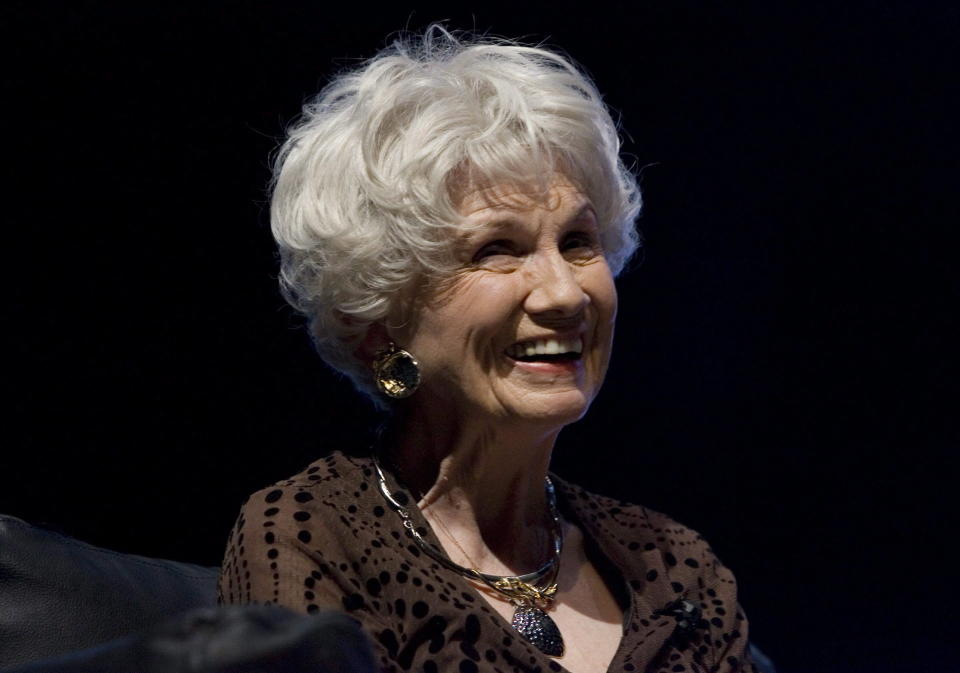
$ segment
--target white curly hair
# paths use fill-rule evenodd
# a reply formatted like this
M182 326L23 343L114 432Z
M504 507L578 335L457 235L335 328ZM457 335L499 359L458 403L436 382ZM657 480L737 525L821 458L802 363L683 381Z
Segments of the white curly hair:
M558 170L590 198L598 217L603 248L612 272L617 275L641 242L634 223L642 205L637 179L620 158L620 141L614 121L590 78L566 57L551 50L506 40L450 32L435 23L422 35L406 35L368 61L335 77L303 110L277 154L272 187L271 225L281 256L280 289L293 307L307 316L317 351L330 366L348 376L360 390L377 400L370 363L360 361L355 353L370 324L397 316L399 301L419 280L451 271L454 239L463 219L457 209L457 185L466 168L472 179L542 185Z

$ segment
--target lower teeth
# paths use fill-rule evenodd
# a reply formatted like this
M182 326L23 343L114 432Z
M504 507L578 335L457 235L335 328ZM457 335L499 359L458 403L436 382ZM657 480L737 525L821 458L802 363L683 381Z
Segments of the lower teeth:
M575 354L552 354L554 355L542 354L544 355L522 356L515 358L521 361L528 362L536 362L538 361L547 362L573 361L579 357Z

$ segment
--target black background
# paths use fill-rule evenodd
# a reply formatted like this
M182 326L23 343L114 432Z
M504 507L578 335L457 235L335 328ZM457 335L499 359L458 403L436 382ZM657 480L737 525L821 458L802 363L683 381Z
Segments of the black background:
M626 151L643 171L645 260L620 278L621 315L608 383L586 419L562 433L555 457L556 471L598 491L661 509L702 532L737 573L753 636L784 671L956 671L952 650L956 465L957 157L958 9L948 2L744 3L647 2L380 6L205 1L177 3L6 3L3 150L8 175L4 211L10 415L0 465L0 510L113 549L217 565L233 517L246 494L300 469L324 449L364 443L373 418L366 404L326 370L275 289L276 264L265 213L268 156L304 99L318 90L330 74L376 52L392 31L448 18L449 25L559 45L586 66L624 123Z

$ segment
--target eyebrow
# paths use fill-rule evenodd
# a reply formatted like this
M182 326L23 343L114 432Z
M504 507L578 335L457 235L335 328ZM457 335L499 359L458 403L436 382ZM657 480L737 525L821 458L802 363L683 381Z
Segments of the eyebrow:
M592 215L594 220L599 220L595 209L591 201L586 200L583 204L572 217L567 220L564 224L569 224L585 216L588 212Z
M481 232L496 231L500 231L523 225L516 217L511 214L498 214L487 221L482 221L474 225L469 226L466 230L468 238L472 238L477 235L482 235ZM562 226L568 226L572 223L582 218L588 213L592 214L594 221L598 219L595 209L589 199L585 199L581 206L569 217L565 219Z

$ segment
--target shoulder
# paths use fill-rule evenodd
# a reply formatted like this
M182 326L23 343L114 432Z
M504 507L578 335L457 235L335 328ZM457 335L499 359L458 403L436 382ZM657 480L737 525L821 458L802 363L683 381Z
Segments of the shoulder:
M656 550L661 552L669 566L681 564L696 568L696 558L714 554L708 543L700 533L667 515L647 507L593 493L581 487L554 476L553 478L560 500L585 527L615 540L629 552L643 551L648 552Z
M247 546L270 546L278 544L323 544L325 548L351 546L349 532L354 526L357 504L371 489L373 482L372 471L366 460L334 452L312 463L298 474L263 488L251 494L241 508L232 538L243 532L258 531L255 536L246 535Z
M370 538L381 533L363 512L373 508L369 503L376 488L368 461L335 453L314 462L298 474L256 491L246 501L228 538L220 579L221 600L225 602L275 602L310 612L320 604L339 606L340 597L354 594L357 571L366 563L371 547L383 544Z
M578 486L554 479L561 500L586 533L622 570L633 587L647 596L653 603L660 604L680 598L695 599L721 608L719 612L729 611L731 615L736 612L736 581L732 571L721 562L706 539L697 531L662 513L646 507L594 494Z
M363 459L348 456L340 452L333 452L309 464L300 473L260 489L249 496L242 509L246 512L263 509L267 512L278 512L286 509L290 510L317 509L317 503L326 503L329 509L336 510L351 499L360 497L361 492L369 489L373 472Z
M366 478L372 477L373 472L368 459L351 456L339 451L333 451L311 463L299 473L262 489L255 494L274 492L278 490L282 493L286 491L297 492L307 490L317 495L328 493L337 495L354 483L358 484Z
M732 572L724 566L704 537L695 530L658 511L592 493L578 486L554 478L561 504L580 526L583 531L617 567L626 580L633 597L634 618L652 623L684 604L692 605L696 615L693 631L709 645L717 662L727 657L742 658L747 636L747 622L738 604L736 581Z

